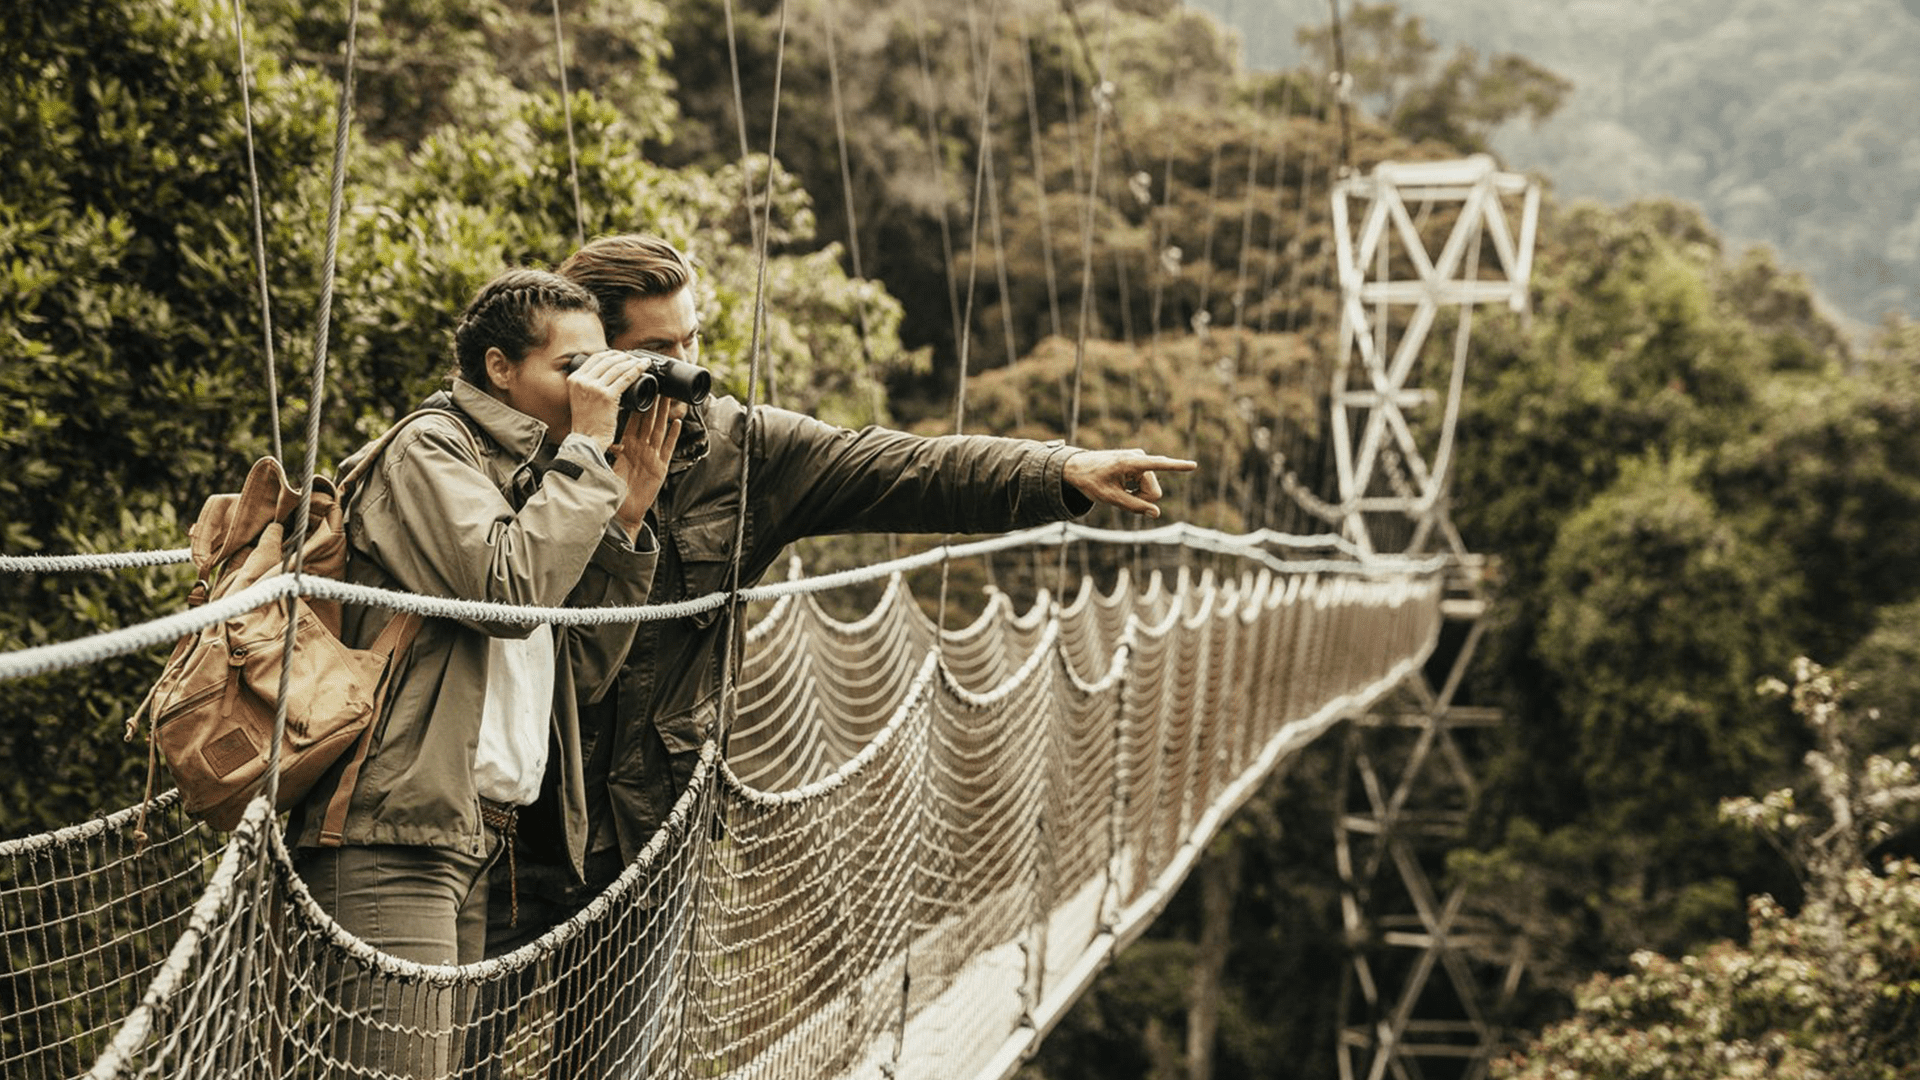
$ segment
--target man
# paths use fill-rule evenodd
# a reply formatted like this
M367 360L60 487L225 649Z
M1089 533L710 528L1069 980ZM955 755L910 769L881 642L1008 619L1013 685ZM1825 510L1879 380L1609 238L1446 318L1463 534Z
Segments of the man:
M879 428L850 432L786 410L716 396L697 408L663 398L655 407L672 409L668 438L677 442L667 478L647 517L660 550L649 603L668 603L721 591L728 586L742 505L741 458L747 454L745 550L739 552L739 586L758 582L791 542L807 536L851 532L995 533L1081 516L1097 501L1156 518L1162 491L1155 471L1191 472L1196 463L1131 451L1100 451L989 436L920 437ZM517 885L522 926L492 928L489 956L522 943L578 909L613 881L656 832L691 779L700 747L719 721L728 611L718 607L687 618L641 623L614 692L582 709L582 751L588 787L588 855L571 887L526 825ZM593 240L563 263L559 272L596 294L610 347L645 350L699 363L700 324L691 265L674 246L654 236L624 235ZM606 1063L581 1058L575 1068Z

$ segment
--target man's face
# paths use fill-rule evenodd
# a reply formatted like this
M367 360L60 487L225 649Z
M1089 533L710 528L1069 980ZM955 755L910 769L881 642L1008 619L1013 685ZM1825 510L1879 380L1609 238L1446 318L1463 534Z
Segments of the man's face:
M609 344L612 348L626 350L642 349L695 364L700 361L700 340L699 319L690 285L670 294L629 298L624 306L628 329ZM675 417L684 416L689 409L685 402L667 399Z

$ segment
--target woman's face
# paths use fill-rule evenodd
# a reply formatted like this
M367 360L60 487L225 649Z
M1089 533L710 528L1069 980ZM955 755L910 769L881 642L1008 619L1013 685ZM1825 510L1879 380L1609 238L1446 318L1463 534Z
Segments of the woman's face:
M569 311L546 315L548 333L546 343L531 350L517 366L497 349L489 349L487 360L495 397L546 424L545 440L556 443L564 440L571 431L571 405L568 384L568 362L577 354L590 355L608 349L603 328L596 313Z

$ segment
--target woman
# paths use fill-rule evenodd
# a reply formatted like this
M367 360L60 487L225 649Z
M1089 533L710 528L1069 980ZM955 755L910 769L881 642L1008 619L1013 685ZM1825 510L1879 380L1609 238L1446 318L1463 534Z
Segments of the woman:
M641 604L650 588L657 550L643 521L660 488L680 426L663 408L634 415L623 440L616 441L620 396L644 371L640 359L608 349L592 294L552 273L516 268L484 285L457 322L452 390L429 401L450 411L414 420L391 440L348 504L349 581L420 594L533 607ZM578 868L586 839L575 694L594 701L609 689L633 635L633 625L558 627L429 617L392 674L385 706L340 821L322 820L345 765L323 778L290 823L297 869L316 899L346 930L386 953L425 964L476 963L484 950L488 869L510 842L519 807L533 803L547 777L557 784L571 859ZM343 1002L365 1001L378 1023L328 1043L388 1072L421 1075L445 1072L454 1011L449 1004L424 1004L378 978L362 991L351 978ZM353 646L369 645L394 613L374 606L349 608L343 636Z

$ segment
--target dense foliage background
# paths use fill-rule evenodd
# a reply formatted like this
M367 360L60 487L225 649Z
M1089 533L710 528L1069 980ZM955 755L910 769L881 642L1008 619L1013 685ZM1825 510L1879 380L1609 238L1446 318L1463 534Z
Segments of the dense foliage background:
M1346 126L1326 95L1324 10L1301 17L1297 69L1253 76L1211 18L1170 0L1078 7L1020 0L968 18L871 0L602 0L563 3L569 98L560 97L549 4L364 0L318 457L325 469L439 382L452 314L504 262L556 263L584 234L652 228L683 242L700 261L710 360L737 393L759 348L762 397L843 422L1018 433L1192 453L1205 471L1175 489L1169 515L1223 528L1321 528L1280 490L1283 474L1324 482L1323 393L1337 344L1326 191L1338 168L1496 148L1518 120L1552 131L1584 82L1548 54L1438 56L1401 10L1378 4L1345 43L1360 98ZM1613 206L1548 197L1528 318L1480 317L1458 459L1456 518L1472 549L1498 557L1502 588L1474 692L1509 709L1455 876L1535 947L1526 992L1505 1021L1522 1031L1597 1004L1587 980L1700 948L1766 950L1805 899L1795 863L1720 816L1720 800L1795 785L1816 735L1754 685L1808 655L1857 679L1858 755L1905 746L1920 691L1920 327L1894 316L1869 335L1837 324L1780 255L1730 244L1695 204L1658 198ZM226 3L21 0L0 14L0 449L0 545L10 554L181 547L184 519L277 441L298 461L310 402L345 13L279 0L245 5L271 326L262 313L234 24ZM1331 1076L1341 951L1331 839L1339 754L1326 745L1307 752L1235 821L1153 933L1122 956L1028 1066L1034 1077ZM117 734L161 658L138 656L9 685L0 697L0 836L43 830L137 799L144 757ZM186 573L0 577L0 648L68 640L179 607ZM1863 839L1848 874L1913 846L1896 828ZM1886 873L1887 926L1913 912L1908 868ZM1905 227L1860 202L1861 253ZM1872 157L1862 174L1896 190L1897 162ZM828 564L873 556L852 546L819 553Z

